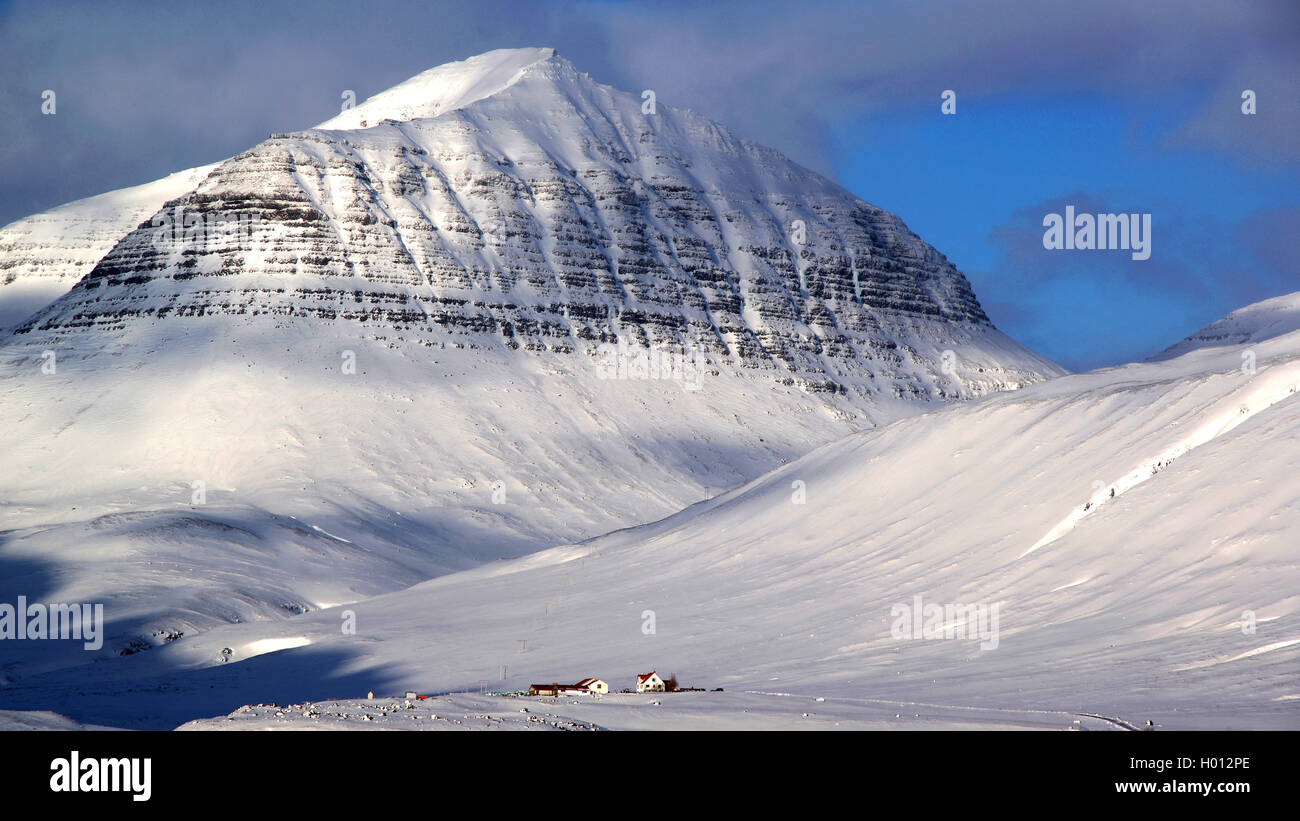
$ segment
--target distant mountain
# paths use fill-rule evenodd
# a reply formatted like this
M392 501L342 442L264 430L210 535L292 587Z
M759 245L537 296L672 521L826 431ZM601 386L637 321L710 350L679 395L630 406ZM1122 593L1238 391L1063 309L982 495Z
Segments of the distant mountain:
M148 219L166 202L189 192L214 168L214 164L176 173L155 182L111 192L70 203L14 222L0 229L0 330L16 324L64 294L106 254L119 239Z
M1259 302L1236 310L1149 359L1155 361L1174 358L1199 348L1234 346L1250 342L1264 341L1300 329L1300 291Z

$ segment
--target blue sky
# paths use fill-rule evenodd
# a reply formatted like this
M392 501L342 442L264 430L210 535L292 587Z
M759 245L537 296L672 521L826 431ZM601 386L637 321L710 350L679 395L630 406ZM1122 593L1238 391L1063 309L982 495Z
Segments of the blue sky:
M894 212L965 271L994 323L1018 340L1076 370L1144 358L1242 304L1300 289L1296 260L1300 225L1300 5L1292 0L1222 3L1098 0L1089 3L932 0L674 3L460 0L392 2L161 4L0 1L0 224L69 201L237 154L274 132L306 128L336 113L342 88L362 99L434 65L495 48L550 45L598 80L628 90L654 88L660 102L693 108L827 176L868 201ZM1045 251L1041 218L1069 204L1080 210L1152 214L1152 257L1136 262L1123 252ZM1239 94L1248 87L1257 93L1257 115L1242 115ZM44 88L58 91L56 116L39 112ZM940 93L957 92L957 114L940 114Z
M832 155L839 182L901 216L912 229L938 246L970 279L993 321L1023 342L1075 369L1120 362L1158 351L1177 338L1241 305L1300 289L1300 277L1293 262L1300 217L1295 208L1300 177L1295 165L1264 164L1218 150L1169 144L1170 136L1195 107L1195 100L1157 98L1135 107L1094 95L1075 94L1035 99L1009 95L964 106L960 93L956 115L943 116L937 95L930 109L888 118L872 116L836 127ZM1127 252L1053 252L1042 248L1043 215L1062 212L1068 203L1079 211L1152 214L1152 257L1134 261ZM1253 230L1289 227L1291 236L1241 236Z

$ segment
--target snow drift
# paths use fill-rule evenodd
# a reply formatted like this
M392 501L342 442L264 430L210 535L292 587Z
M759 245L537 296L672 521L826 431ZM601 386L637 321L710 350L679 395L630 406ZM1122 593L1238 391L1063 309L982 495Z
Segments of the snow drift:
M1196 349L1178 358L1075 375L889 424L830 443L760 478L657 522L450 575L352 605L267 623L221 627L143 657L97 666L101 691L84 719L130 719L130 686L158 687L152 709L176 722L267 693L296 700L342 696L344 688L431 692L523 688L531 681L597 674L617 687L650 668L676 672L684 682L736 690L929 705L958 727L962 709L1121 717L1120 726L1297 728L1295 671L1300 660L1300 568L1293 537L1300 526L1300 331L1251 344L1257 368L1242 369L1242 346ZM935 638L897 636L897 607L923 602L998 607L996 642L962 635L959 624L940 624ZM47 707L82 681L73 670L9 691L32 708ZM289 637L312 644L268 656L220 662L218 649ZM355 635L339 629L344 609L354 617Z

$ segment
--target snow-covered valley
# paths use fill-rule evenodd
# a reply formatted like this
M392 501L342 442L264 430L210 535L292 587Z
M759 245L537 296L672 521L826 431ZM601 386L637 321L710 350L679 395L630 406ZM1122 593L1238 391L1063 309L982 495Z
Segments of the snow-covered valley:
M0 333L0 602L98 602L106 613L102 648L69 641L0 640L0 727L533 729L1300 728L1300 402L1300 303L1295 294L1244 308L1146 362L1071 375L994 329L959 270L891 214L701 116L599 85L547 48L493 52L426 72L310 130L277 135L220 164L67 206L0 230L0 309L31 313ZM709 692L541 699L490 695L598 675L618 691L652 668ZM436 697L404 705L407 689Z
M624 687L644 669L674 670L685 682L735 695L727 711L760 693L927 705L940 726L963 726L962 709L1095 716L1172 728L1295 728L1300 718L1295 673L1300 656L1300 573L1292 536L1298 528L1300 332L1252 343L1256 372L1242 370L1243 346L1194 349L1180 358L1063 377L1018 392L903 420L829 444L758 479L655 523L442 577L390 594L298 616L218 627L151 652L15 682L4 695L23 709L64 707L74 717L122 726L172 725L272 699L285 703L377 693L519 690L530 683L597 675ZM979 637L900 639L894 635L895 607L925 602L998 605L993 646ZM564 715L602 725L586 707ZM678 705L705 694L667 695ZM1028 726L1023 717L1004 716L1007 726Z
M728 134L700 116L664 105L647 117L637 97L597 84L548 48L498 51L428 71L309 131L279 135L221 164L48 212L100 215L93 231L72 220L38 247L5 251L12 287L49 280L69 290L0 337L0 568L0 594L103 604L108 615L104 645L90 654L58 643L5 644L0 674L7 681L105 656L140 652L217 626L303 613L402 589L431 577L656 520L764 473L840 436L948 403L1030 384L1063 371L993 328L960 272L893 217L771 151ZM58 262L102 253L88 272Z

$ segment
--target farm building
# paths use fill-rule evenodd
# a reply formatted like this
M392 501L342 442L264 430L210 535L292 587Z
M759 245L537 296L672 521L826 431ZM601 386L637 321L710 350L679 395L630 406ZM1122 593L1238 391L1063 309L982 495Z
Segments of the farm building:
M665 692L665 684L662 678L656 672L652 671L647 674L638 674L637 679L636 690L638 693L649 692Z
M575 694L584 693L603 694L608 693L608 686L605 681L595 678L585 678L575 684L530 684L529 691L529 696L557 696L563 694Z

